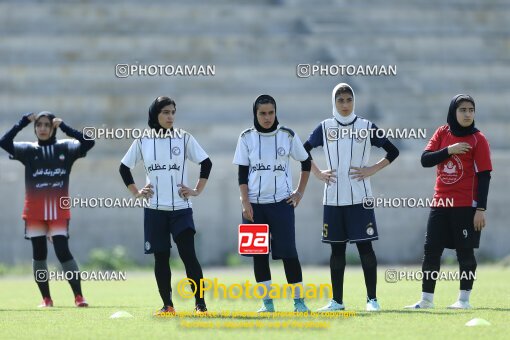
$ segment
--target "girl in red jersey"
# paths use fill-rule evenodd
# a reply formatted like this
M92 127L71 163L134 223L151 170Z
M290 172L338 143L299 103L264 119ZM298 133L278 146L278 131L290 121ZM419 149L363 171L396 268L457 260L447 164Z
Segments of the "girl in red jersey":
M25 222L25 237L31 240L33 252L33 269L36 282L43 298L43 302L39 307L53 307L53 302L50 295L48 269L46 261L47 255L47 238L52 240L56 255L63 268L64 272L73 272L72 276L66 275L75 296L75 306L80 307L89 306L82 295L78 266L69 249L68 242L68 229L70 214L68 207L62 206L61 199L69 196L68 191L70 172L73 164L78 158L85 157L87 151L93 147L94 141L85 139L82 133L66 125L60 118L56 118L51 112L43 111L36 115L32 113L25 114L18 123L11 128L0 140L0 146L10 154L10 158L20 161L25 167L25 202L22 216ZM18 132L31 123L34 122L34 131L38 142L17 142L13 141ZM56 140L56 132L58 127L72 139Z
M469 299L477 265L473 249L479 247L480 235L486 224L485 213L492 168L489 143L483 134L474 126L475 102L470 95L459 94L452 99L448 111L447 124L438 128L427 145L420 161L425 168L437 165L437 175L435 187L434 203L429 216L424 248L422 294L421 300L415 304L405 307L414 309L434 307L433 300L435 285L440 266L440 260L444 248L455 249L459 263L460 275L460 293L457 301L447 308L460 309L470 309Z

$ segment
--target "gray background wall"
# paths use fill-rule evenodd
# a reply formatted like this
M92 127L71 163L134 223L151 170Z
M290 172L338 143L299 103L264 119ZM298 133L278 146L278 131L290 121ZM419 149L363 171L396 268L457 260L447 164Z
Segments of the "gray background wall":
M432 1L400 0L386 2L329 0L245 1L153 1L149 4L135 1L40 1L25 0L0 2L0 131L6 131L27 111L53 110L75 129L90 126L118 128L145 127L148 104L158 95L169 95L177 101L177 125L191 132L211 156L214 166L207 188L194 202L199 257L206 264L223 264L228 254L236 253L236 228L241 218L236 169L231 162L239 132L252 124L251 103L259 93L270 93L277 99L279 121L297 131L303 141L317 124L331 114L330 91L337 82L348 81L356 91L356 112L385 128L426 128L430 137L437 126L444 124L450 98L460 92L472 94L477 102L477 124L491 142L494 170L489 199L488 226L483 235L479 257L497 259L510 254L507 204L510 158L507 139L510 129L507 117L510 70L510 4L502 0ZM144 264L153 259L143 255L142 211L137 209L74 209L71 230L71 246L77 259L85 260L91 248L124 245L131 257ZM24 197L23 166L10 160L4 151L0 161L0 263L25 263L31 259L30 244L23 240L23 226L20 216ZM87 158L76 163L71 176L71 195L87 197L129 197L117 171L119 163L131 140L100 140ZM420 260L428 209L376 209L381 238L375 245L380 263L415 263ZM426 198L432 196L435 170L420 168L419 157L427 140L396 140L402 154L394 163L371 179L376 196ZM296 213L298 250L303 264L325 263L329 255L328 247L320 243L322 219L322 185L313 177ZM215 77L134 77L119 79L114 76L115 64L137 62L144 64L215 64ZM398 75L394 77L296 77L296 64L397 64ZM32 127L19 134L16 140L33 140ZM374 163L385 154L375 149L371 157ZM190 179L198 178L199 167L190 168ZM139 184L144 180L142 169L137 169L135 178ZM324 166L322 151L315 151L314 158ZM295 163L293 171L297 177L299 165Z

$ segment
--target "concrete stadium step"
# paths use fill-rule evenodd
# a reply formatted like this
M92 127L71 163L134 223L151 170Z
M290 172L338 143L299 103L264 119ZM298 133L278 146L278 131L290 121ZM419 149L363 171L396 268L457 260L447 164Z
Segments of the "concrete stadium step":
M493 8L506 9L510 8L510 4L505 0L480 1L476 0L454 0L450 1L434 0L429 1L415 0L392 0L384 2L380 2L368 0L356 1L355 2L347 0L317 0L313 1L303 0L283 0L284 6L321 7L330 6L332 10L336 7L362 7L370 9L373 8L386 8L390 7L399 8L413 8L420 7L425 9L428 8L433 8L440 10L447 8L468 9L482 9Z
M276 8L269 10L267 6L254 4L249 6L232 6L228 3L219 5L206 3L200 5L186 4L172 4L171 8L165 8L165 4L159 3L141 4L136 2L117 4L108 2L58 3L4 3L0 4L0 31L10 34L16 34L37 32L42 35L47 34L61 35L76 34L86 34L92 36L106 32L110 34L157 34L190 35L223 35L231 32L262 35L266 34L295 33L300 30L300 21L298 16L287 13L283 13L284 9ZM46 19L50 17L55 19L49 24Z
M301 63L305 60L315 61L319 60L327 62L331 60L325 47L311 37L269 37L262 43L256 38L251 39L241 35L233 35L222 37L213 37L203 36L190 38L165 35L131 35L127 36L103 35L95 37L85 36L40 36L36 34L29 35L10 35L0 38L1 48L0 57L4 65L24 63L35 65L43 65L54 64L60 65L87 62L110 61L114 64L121 63L156 63L160 64L171 63L217 63L225 65L244 65L282 63L280 61Z
M255 67L251 66L241 66L235 67L217 66L215 76L131 76L127 78L116 78L114 71L114 65L94 64L87 65L79 64L72 66L28 66L22 65L0 66L0 87L7 93L37 92L41 95L46 94L59 93L63 95L71 95L84 93L91 94L127 95L139 93L142 88L145 93L158 93L164 90L168 92L177 94L191 92L221 94L230 92L239 93L256 93L263 90L296 92L307 93L322 88L326 89L327 83L323 77L311 77L307 79L301 79L296 76L296 64L271 65Z

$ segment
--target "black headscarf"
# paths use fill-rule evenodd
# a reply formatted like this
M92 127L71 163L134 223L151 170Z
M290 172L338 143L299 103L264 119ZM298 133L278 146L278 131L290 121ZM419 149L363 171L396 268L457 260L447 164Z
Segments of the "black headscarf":
M458 94L452 98L448 111L447 122L450 128L450 130L454 136L461 137L473 134L479 131L475 126L474 120L470 126L466 127L462 127L459 123L456 116L456 111L461 102L466 101L472 103L474 108L475 106L474 100L471 96L464 94Z
M158 116L161 111L165 106L172 105L176 106L175 101L168 97L157 97L151 104L149 108L148 115L148 126L153 129L157 131L163 129L158 121Z
M257 131L259 132L266 133L275 131L277 128L279 123L277 118L276 115L276 102L275 100L272 96L264 94L257 97L257 98L253 104L254 125ZM275 120L273 124L270 128L263 128L259 123L257 119L257 107L263 104L271 104L274 106L275 112Z
M43 141L38 138L38 143L40 146L44 146L51 145L55 143L56 143L56 137L57 129L53 127L53 120L55 117L55 115L48 111L43 111L39 113L36 116L34 123L34 132L36 132L36 126L39 119L43 117L47 117L50 121L51 127L53 130L51 135L49 139ZM37 132L36 135L37 137Z

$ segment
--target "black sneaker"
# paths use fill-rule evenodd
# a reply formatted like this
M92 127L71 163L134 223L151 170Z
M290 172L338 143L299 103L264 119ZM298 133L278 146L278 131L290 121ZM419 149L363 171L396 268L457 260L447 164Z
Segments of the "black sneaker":
M202 314L207 312L207 308L205 304L197 304L195 307L194 312L197 314Z

